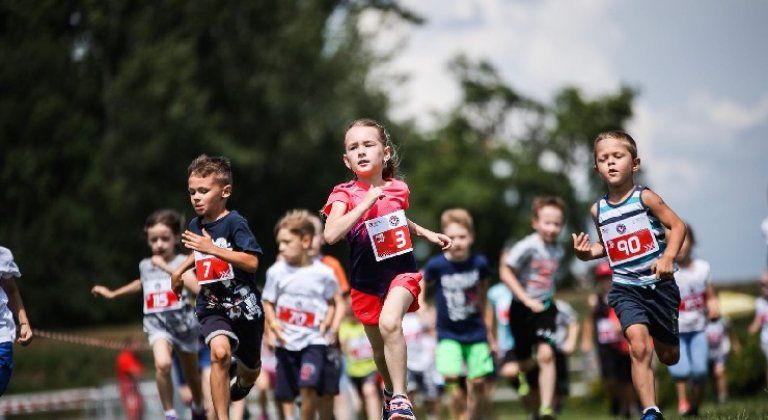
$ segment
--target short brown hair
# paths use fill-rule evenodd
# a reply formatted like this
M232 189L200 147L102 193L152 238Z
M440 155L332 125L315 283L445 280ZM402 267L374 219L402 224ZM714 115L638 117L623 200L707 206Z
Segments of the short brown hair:
M188 168L188 176L196 175L204 178L212 174L214 175L216 181L223 185L232 185L232 173L230 160L224 156L210 157L204 154L203 153L191 162Z
M443 212L441 216L441 224L443 231L450 223L455 223L466 228L469 232L474 232L473 218L467 210L462 208L455 208L451 209L448 209Z
M397 175L400 162L398 151L387 130L382 124L375 120L367 118L363 118L352 121L346 128L345 135L352 127L372 127L376 129L378 133L379 139L385 147L389 147L391 152L390 159L386 161L382 172L382 176L384 179L393 178Z
M308 236L313 237L316 230L309 211L304 209L294 209L288 211L277 223L275 226L275 234L276 236L281 229L287 229L292 233L301 237Z
M174 235L180 235L183 222L182 216L176 211L169 209L162 209L154 212L146 219L144 231L146 231L153 226L157 224L162 224L168 227Z
M596 145L601 141L608 139L616 139L624 141L630 154L633 160L637 158L637 148L635 140L626 132L615 130L617 131L608 131L600 133L596 138L594 142L593 147L596 151ZM596 164L596 157L593 152L593 157Z
M532 208L533 218L538 219L538 212L543 208L549 206L558 207L565 217L565 212L566 206L564 201L562 198L555 196L540 196L534 198L532 204Z

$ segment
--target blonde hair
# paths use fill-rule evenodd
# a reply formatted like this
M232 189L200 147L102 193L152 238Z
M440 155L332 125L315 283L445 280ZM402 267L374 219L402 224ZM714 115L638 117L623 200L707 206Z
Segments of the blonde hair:
M301 237L308 236L313 237L315 234L315 225L312 220L311 214L308 210L302 209L294 209L288 211L277 223L275 226L275 234L276 236L281 229L287 229L292 233Z
M448 225L452 223L455 223L467 229L469 232L474 233L474 228L473 219L469 212L465 209L461 208L455 208L451 209L448 209L443 212L441 216L441 226L444 231Z
M619 140L624 141L631 156L633 160L637 158L637 148L635 140L627 133L622 131L608 131L600 133L596 138L594 142L593 147L596 151L597 144L601 141L609 139L615 139ZM597 157L593 154L593 158L596 162Z
M390 160L385 161L385 165L382 171L382 176L384 179L393 178L397 176L400 160L398 152L386 128L382 124L375 120L367 118L363 118L352 121L345 129L345 135L352 127L371 127L377 130L379 139L384 146L390 148Z

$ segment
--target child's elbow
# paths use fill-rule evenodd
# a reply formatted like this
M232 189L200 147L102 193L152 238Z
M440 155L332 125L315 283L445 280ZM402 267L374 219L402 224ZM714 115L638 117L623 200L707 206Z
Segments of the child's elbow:
M251 273L255 273L258 271L259 263L258 257L254 256L252 258L248 259L245 263L244 271Z
M326 231L323 232L323 237L326 243L330 245L337 243L340 239L339 235L335 235Z

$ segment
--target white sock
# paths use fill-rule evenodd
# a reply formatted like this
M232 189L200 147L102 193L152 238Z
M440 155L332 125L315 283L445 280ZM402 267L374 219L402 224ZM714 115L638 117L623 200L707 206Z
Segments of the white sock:
M655 406L650 406L646 408L643 410L643 414L644 414L649 411L649 410L654 409L660 413L661 413L661 411L658 406L657 406L653 405Z
M176 413L175 409L168 409L170 410L166 410L164 413L165 416L170 416L177 417L177 413Z

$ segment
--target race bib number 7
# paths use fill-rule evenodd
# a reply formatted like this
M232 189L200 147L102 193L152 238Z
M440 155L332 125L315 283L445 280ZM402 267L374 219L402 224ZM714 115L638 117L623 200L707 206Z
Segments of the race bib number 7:
M378 262L399 255L413 251L408 223L403 210L400 210L369 220L365 222L375 257Z
M651 228L649 219L646 213L642 213L632 217L600 227L600 231L611 266L615 266L619 264L630 262L657 252L660 248Z
M196 273L199 285L229 280L234 278L234 274L232 265L221 259L211 255L196 251L194 252Z

